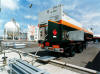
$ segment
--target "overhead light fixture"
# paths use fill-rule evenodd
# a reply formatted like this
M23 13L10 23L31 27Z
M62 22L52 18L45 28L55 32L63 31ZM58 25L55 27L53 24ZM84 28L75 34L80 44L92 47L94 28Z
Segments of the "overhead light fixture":
M30 3L29 8L32 8L32 4L31 5Z

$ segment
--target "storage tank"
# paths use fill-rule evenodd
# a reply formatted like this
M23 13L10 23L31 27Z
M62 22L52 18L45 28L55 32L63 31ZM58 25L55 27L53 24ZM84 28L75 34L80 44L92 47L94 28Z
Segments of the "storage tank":
M20 31L20 26L13 18L11 21L6 23L4 29L4 31L6 38L10 38L8 37L13 38L18 38Z

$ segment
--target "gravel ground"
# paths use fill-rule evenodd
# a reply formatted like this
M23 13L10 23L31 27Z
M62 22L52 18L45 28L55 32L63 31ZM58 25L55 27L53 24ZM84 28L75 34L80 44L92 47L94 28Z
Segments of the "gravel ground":
M42 56L52 55L53 54L53 56L58 57L57 61L58 60L59 61L65 62L76 65L83 67L89 68L92 69L99 71L100 71L100 63L99 65L100 61L99 58L100 60L100 43L92 44L94 43L89 43L87 48L81 53L76 53L74 57L66 57L61 54L59 55L58 53L51 53L47 52L40 48L39 48L37 43L33 42L29 42L29 44L27 41L27 47L23 49L19 49L17 50L21 50L28 53L28 52L33 54L37 51L39 51L37 55Z
M65 62L76 65L83 67L84 67L92 69L99 71L100 71L100 63L99 65L100 59L99 61L100 57L100 43L96 44L90 43L86 49L81 53L76 53L74 57L67 57L67 58L61 54L60 56L58 53L53 53L54 56L59 57L58 60L64 62ZM29 48L21 49L22 51L27 52L34 53L38 50L39 51L37 55L42 56L51 55L51 53L47 52L42 49L41 49L38 47L32 47L34 48Z

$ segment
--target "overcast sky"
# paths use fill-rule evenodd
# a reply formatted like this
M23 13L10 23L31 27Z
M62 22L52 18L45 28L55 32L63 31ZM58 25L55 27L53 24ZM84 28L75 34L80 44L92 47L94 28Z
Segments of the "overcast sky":
M0 35L3 34L4 25L13 18L19 23L22 29L22 30L26 30L27 29L27 25L29 24L34 25L38 25L38 13L54 6L58 4L63 4L64 6L64 10L66 14L79 22L85 27L83 28L90 28L90 27L94 28L94 33L96 34L100 34L100 23L99 25L100 21L100 0L1 0L1 7L2 9L0 13ZM33 5L32 8L29 8L30 3L31 4Z

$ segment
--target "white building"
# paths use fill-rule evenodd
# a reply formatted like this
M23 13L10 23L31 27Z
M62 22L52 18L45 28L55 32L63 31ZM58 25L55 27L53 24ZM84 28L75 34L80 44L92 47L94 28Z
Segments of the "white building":
M39 37L39 30L38 26L28 25L28 34L27 35L28 41L38 41Z
M37 41L39 40L39 27L37 26L35 26L35 29L34 40Z

